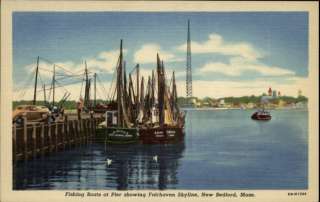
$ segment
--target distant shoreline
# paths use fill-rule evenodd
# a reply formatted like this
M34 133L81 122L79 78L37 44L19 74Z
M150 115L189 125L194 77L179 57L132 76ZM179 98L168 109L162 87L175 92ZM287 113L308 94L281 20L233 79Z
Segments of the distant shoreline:
M253 110L260 110L257 108L248 108L244 109L240 108L218 108L210 107L194 108L187 108L181 107L181 110L188 111L193 111L191 110L198 111L207 111L205 110L212 111L229 110L242 110L246 111ZM308 111L308 108L273 108L269 109L264 109L269 111L280 110L299 110Z

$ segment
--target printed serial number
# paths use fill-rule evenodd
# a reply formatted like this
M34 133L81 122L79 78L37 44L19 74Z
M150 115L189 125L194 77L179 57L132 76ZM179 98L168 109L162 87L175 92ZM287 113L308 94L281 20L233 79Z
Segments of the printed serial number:
M288 196L305 196L308 194L305 192L290 192L289 191Z

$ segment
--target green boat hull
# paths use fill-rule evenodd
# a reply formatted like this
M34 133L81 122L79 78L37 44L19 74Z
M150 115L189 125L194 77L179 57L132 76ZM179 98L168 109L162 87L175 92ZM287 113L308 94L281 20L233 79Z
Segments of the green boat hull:
M106 128L101 128L97 129L96 136L96 140L100 142L105 142L109 144L128 144L135 143L139 141L138 132L139 131L135 128L123 128L113 127L110 127Z

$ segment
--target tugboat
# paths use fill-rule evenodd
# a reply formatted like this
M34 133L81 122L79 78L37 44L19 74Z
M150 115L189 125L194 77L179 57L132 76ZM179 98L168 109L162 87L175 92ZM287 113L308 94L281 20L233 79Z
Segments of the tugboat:
M266 111L263 109L264 110L260 110L254 113L251 117L253 120L259 120L266 121L271 120L272 116L271 116L270 112Z

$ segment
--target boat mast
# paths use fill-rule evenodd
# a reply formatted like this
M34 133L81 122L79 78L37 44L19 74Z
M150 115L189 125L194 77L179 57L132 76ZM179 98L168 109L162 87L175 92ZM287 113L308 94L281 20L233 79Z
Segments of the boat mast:
M85 106L87 106L87 93L88 79L87 68L87 64L85 60L85 99L84 97Z
M118 68L117 73L117 113L118 111L117 122L118 126L123 126L122 116L121 111L122 113L121 106L121 92L122 74L122 58L123 60L122 51L122 40L121 38L120 45L120 52Z
M154 70L152 70L151 86L151 109L155 103L155 81Z
M85 60L85 94L84 103L85 107L89 108L89 94L90 84L88 76L87 64Z
M54 63L53 70L53 78L52 82L53 90L52 88L53 92L53 99L52 104L54 107L55 99L55 65Z
M96 78L97 74L95 72L94 74L94 106L96 106Z
M140 90L141 88L140 93L140 100L139 104L140 102L140 108L139 106L141 112L142 111L143 112L144 111L143 107L144 109L144 78L142 75L141 82L141 86Z
M44 98L44 103L46 103L46 93L45 84L43 84L43 88Z
M136 78L137 76L136 81L136 85L137 89L136 96L136 101L137 109L138 111L139 105L139 93L140 95L139 89L140 85L139 87L139 64L137 64L136 69L137 73Z
M34 94L33 105L37 104L36 103L36 99L37 85L38 76L39 66L39 57L38 55L37 59L36 74L35 79Z
M178 98L177 94L177 91L175 79L175 73L173 70L172 81L172 105L173 119L176 120L177 120L177 119L179 115L179 110L177 100L178 102L177 96Z
M129 90L129 95L131 103L132 101L135 102L135 94L133 86L132 77L130 73L129 76L129 88L128 86Z
M164 122L164 89L163 78L162 65L158 53L157 56L157 65L158 83L158 99L159 117L159 122L160 126L163 126Z

